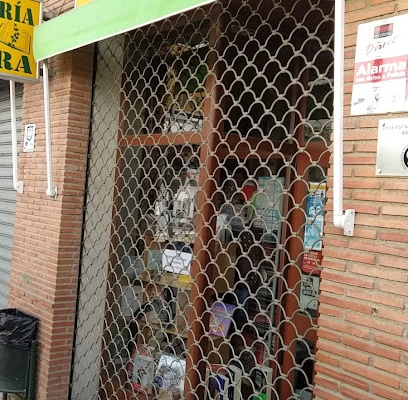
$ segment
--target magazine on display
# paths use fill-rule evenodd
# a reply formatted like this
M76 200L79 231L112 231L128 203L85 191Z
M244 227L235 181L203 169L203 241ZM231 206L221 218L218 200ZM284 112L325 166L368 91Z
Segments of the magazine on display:
M236 307L235 305L225 303L221 302L215 302L212 307L209 326L210 330L210 334L222 337L227 337L232 321L232 315Z

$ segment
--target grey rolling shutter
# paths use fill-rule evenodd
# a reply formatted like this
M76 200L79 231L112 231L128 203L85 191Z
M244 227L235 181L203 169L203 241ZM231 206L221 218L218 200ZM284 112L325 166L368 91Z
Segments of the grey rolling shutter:
M17 193L13 187L12 162L11 127L10 97L9 88L9 81L0 81L0 308L6 307L8 302L9 284L13 239L16 199ZM16 84L16 109L18 141L18 150L20 146L23 87L22 84Z

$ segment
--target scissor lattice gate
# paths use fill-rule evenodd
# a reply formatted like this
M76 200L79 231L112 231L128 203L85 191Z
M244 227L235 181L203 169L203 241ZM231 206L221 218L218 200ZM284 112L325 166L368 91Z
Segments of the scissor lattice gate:
M333 79L333 1L325 0L234 0L217 2L99 43L97 53L80 287L71 399L309 399L312 395L318 306L318 292L329 141L331 130Z

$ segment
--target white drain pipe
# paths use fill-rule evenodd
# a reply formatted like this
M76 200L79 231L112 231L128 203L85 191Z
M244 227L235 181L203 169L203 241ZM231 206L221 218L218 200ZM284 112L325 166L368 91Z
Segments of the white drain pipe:
M343 116L344 71L344 6L345 0L335 0L334 53L334 78L333 123L333 223L335 227L344 228L344 235L349 236L353 236L354 232L355 209L347 209L343 215Z
M17 139L16 116L16 107L15 86L15 82L12 80L10 80L10 98L11 120L11 127L12 149L12 159L13 181L13 186L15 190L19 193L23 193L23 181L18 181L18 168L17 145Z
M50 110L49 87L49 79L48 60L43 60L43 76L44 98L45 120L46 153L47 177L47 186L46 193L48 197L55 200L57 196L57 187L53 185L52 174L52 150L51 145Z

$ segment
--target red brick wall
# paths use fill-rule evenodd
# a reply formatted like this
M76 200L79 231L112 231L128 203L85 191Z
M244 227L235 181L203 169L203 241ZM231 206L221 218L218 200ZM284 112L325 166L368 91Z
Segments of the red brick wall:
M55 17L75 7L75 0L43 0L43 4L44 10L51 11Z
M317 359L314 396L318 399L332 400L343 399L378 399L406 400L408 396L408 342L407 337L408 307L408 178L375 176L378 119L407 117L403 114L377 115L350 117L350 107L357 28L358 24L408 12L407 0L396 1L346 0L345 56L344 163L344 208L353 208L357 211L354 237L347 237L330 223L325 228L323 269L321 285ZM332 221L330 211L327 220ZM329 190L329 208L331 194Z
M58 189L57 200L49 199L45 192L47 187L44 118L44 102L42 78L39 84L26 84L24 90L24 101L23 123L36 123L35 149L34 153L21 153L19 159L19 179L24 180L24 193L17 196L17 204L9 305L23 310L39 318L39 353L37 373L37 400L57 400L68 399L72 347L82 223L92 82L93 45L52 59L49 64L50 76L50 98L53 180Z

